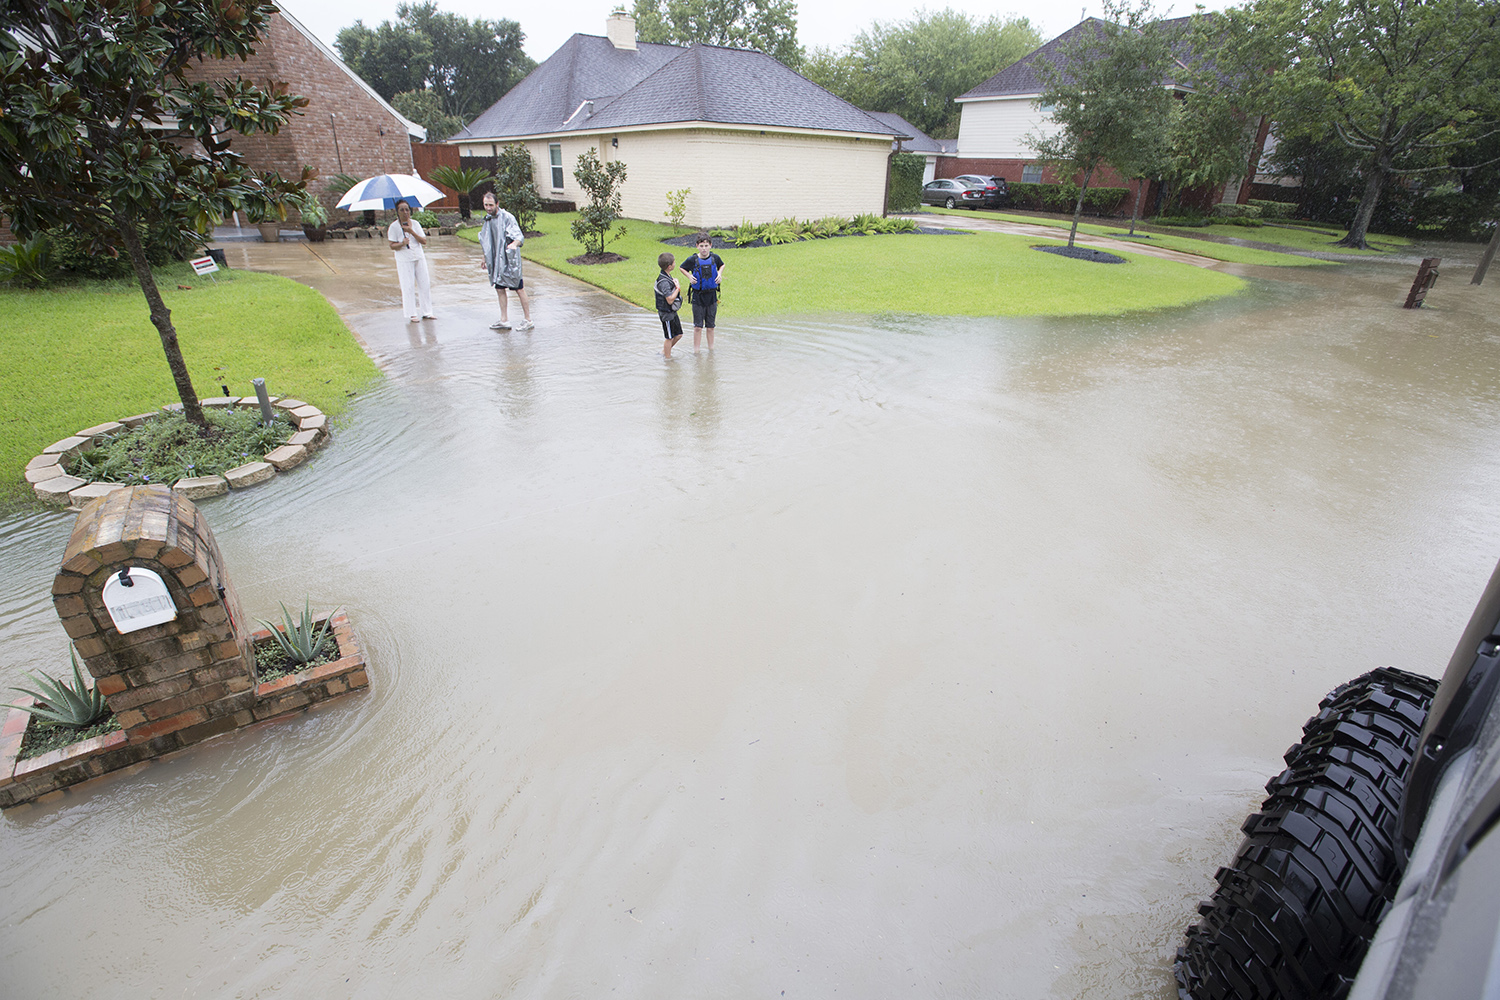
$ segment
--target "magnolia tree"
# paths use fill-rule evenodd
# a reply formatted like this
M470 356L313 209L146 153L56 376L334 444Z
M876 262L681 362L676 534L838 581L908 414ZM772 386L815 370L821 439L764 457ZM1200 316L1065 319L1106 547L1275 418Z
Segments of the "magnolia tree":
M622 212L622 196L618 188L626 179L627 167L622 161L601 162L596 149L591 147L587 152L579 155L574 175L580 186L590 197L589 203L579 207L579 218L571 223L572 237L583 245L587 254L602 255L608 242L625 235L626 231L623 225L611 236L611 228Z
M1136 6L1104 0L1104 19L1088 21L1062 48L1063 59L1056 63L1040 58L1033 63L1045 86L1036 103L1050 106L1056 130L1044 135L1031 134L1025 138L1041 159L1082 175L1068 245L1073 247L1085 195L1096 171L1102 164L1134 160L1142 148L1144 135L1160 136L1171 114L1171 97L1163 85L1172 59L1173 34L1153 22L1149 0Z
M308 101L279 89L268 92L239 79L188 83L184 71L196 59L247 56L277 8L254 0L158 0L138 4L75 0L4 0L0 14L0 211L10 217L12 230L25 237L59 225L91 240L98 253L127 255L149 307L187 418L202 429L206 422L143 245L142 231L172 226L203 234L234 209L279 219L304 201L308 169L295 181L251 171L229 147L232 134L274 133Z

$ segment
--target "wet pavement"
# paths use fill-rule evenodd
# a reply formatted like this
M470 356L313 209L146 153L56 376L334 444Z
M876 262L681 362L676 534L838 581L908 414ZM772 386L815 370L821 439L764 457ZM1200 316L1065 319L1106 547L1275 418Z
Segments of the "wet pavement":
M1225 266L1251 280L1246 294L1189 308L1088 320L795 316L743 324L724 311L716 351L662 361L655 315L528 263L537 330L501 335L470 244L435 240L436 321L405 323L388 250L369 242L226 245L229 263L288 273L329 295L387 375L340 419L333 444L308 465L255 490L203 502L248 613L267 618L281 601L346 607L372 656L372 692L301 718L245 732L0 817L0 961L14 997L830 997L1169 998L1171 953L1285 748L1328 688L1378 664L1440 672L1500 549L1500 292L1449 269L1420 312L1398 308L1412 274L1379 263L1292 271ZM0 685L68 661L47 590L72 519L39 512L0 521Z

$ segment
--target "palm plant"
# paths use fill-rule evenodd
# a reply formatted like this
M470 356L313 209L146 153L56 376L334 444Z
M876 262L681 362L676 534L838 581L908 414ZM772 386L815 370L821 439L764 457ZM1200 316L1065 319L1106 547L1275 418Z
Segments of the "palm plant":
M9 689L31 696L38 701L34 706L15 706L41 720L43 724L73 728L83 728L99 720L109 710L104 696L84 682L75 650L69 647L75 680L72 685L45 674L26 673L39 690L15 687Z
M332 620L338 609L328 615L321 627L317 627L311 612L309 598L299 621L294 621L284 603L280 605L283 613L284 627L280 627L270 621L256 619L270 631L271 635L291 662L298 665L307 664L320 654L329 638Z
M458 192L459 210L461 217L466 220L471 217L471 194L474 188L492 179L492 175L484 170L472 168L460 169L444 165L432 169L428 175L428 180L452 189Z

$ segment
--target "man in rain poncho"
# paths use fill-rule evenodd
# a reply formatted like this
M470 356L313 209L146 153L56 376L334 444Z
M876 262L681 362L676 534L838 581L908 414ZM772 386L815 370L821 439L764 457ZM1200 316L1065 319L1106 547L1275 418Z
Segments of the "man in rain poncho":
M523 320L514 328L520 331L532 330L533 326L530 316L529 294L524 288L519 249L524 241L524 235L515 217L498 206L498 202L493 192L486 192L483 197L485 216L480 228L479 240L490 284L496 289L502 318L489 328L497 330L507 330L513 328L508 320L508 291L514 291L523 311Z

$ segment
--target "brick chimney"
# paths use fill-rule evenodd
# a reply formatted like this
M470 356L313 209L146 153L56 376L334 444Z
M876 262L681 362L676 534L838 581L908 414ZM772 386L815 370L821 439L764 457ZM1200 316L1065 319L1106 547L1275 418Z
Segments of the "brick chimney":
M636 23L634 17L622 9L614 11L608 17L606 23L606 34L609 40L615 48L633 51L637 49L636 38Z

